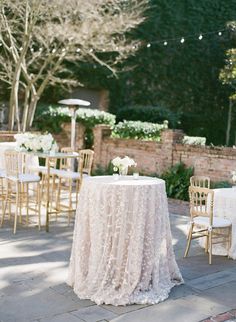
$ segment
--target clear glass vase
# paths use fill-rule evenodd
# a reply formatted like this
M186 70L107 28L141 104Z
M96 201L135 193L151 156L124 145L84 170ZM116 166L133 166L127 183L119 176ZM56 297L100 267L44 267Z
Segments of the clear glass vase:
M128 167L120 167L119 170L119 174L122 176L124 176L128 174Z

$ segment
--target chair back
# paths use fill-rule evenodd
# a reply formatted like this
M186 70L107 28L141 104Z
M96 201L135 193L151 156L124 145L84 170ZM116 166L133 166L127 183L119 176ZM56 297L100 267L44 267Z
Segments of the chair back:
M19 174L23 173L24 161L23 154L18 152L14 150L6 150L4 154L5 158L5 166L6 176L9 177L18 177L19 175Z
M71 158L61 158L60 161L60 170L72 170L72 165L74 160ZM61 147L61 152L66 153L72 153L74 152L72 148L70 147L63 147L62 149Z
M79 170L81 174L86 174L91 175L92 166L94 155L94 151L89 149L79 150Z
M206 188L210 189L210 178L205 176L192 176L190 179L190 185L195 187L199 187Z
M191 186L189 188L190 212L191 220L192 220L196 217L201 216L208 217L209 219L209 224L212 225L213 219L213 211L214 191L212 190L207 188L203 188Z

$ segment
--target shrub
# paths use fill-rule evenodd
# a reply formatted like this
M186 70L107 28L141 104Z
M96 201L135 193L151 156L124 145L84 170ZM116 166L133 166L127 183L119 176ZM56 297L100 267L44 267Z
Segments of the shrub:
M160 123L164 121L164 120L168 120L170 127L175 128L177 127L180 122L180 113L175 113L170 110L169 109L157 106L150 106L134 105L132 106L128 106L120 108L116 113L116 117L118 122L125 120L141 121L145 122Z
M70 122L71 119L69 110L67 107L49 106L42 106L38 111L35 120L34 125L38 130L43 131L49 131L55 133L59 133L61 130L61 124L65 122ZM100 124L106 124L112 126L115 124L116 118L114 115L103 111L89 109L87 108L80 108L77 112L77 121L84 125L86 129L85 136L85 143L87 148L91 147L93 143L93 135L92 130L95 125Z
M188 168L182 163L178 163L172 167L162 174L161 178L165 180L166 184L166 186L167 196L173 198L183 200L189 200L188 190L190 182L190 178L193 174L193 168Z
M149 140L160 141L160 135L161 131L167 128L168 128L168 121L164 121L163 124L157 124L145 122L137 121L123 121L125 122L120 122L116 125L113 128L112 134L111 136L115 138L137 139L145 140Z
M112 175L114 173L113 168L113 166L111 162L110 162L107 167L103 167L100 165L97 166L95 171L94 169L92 172L92 176L99 176Z
M224 188L230 188L232 187L232 183L231 185L228 181L220 181L218 182L211 182L211 189Z

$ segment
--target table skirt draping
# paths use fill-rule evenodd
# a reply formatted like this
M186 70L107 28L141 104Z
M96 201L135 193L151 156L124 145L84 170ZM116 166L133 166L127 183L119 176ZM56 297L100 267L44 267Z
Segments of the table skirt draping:
M157 179L140 179L136 181L127 177L116 181L110 177L97 177L84 180L79 199L76 217L72 249L69 270L68 284L72 286L76 294L82 299L90 299L99 304L125 305L134 303L147 304L152 304L160 302L166 299L172 287L183 282L181 274L177 265L173 251L166 194L164 181Z
M223 189L214 189L214 207L213 212L216 217L226 218L230 220L232 224L232 242L231 247L229 252L229 256L234 259L236 259L236 188L225 188ZM222 244L216 244L218 245L213 245L213 254L220 255L227 255L226 245Z
M16 146L17 146L16 142L0 142L0 169L5 170L6 167L5 162L5 157L4 155L6 150L15 150ZM38 157L33 155L26 155L25 166L26 164L26 171L29 171L30 167L38 167L39 163Z

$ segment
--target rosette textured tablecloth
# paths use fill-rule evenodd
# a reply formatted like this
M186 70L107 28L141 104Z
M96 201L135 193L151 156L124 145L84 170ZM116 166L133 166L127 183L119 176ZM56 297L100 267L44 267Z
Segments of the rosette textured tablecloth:
M68 284L72 286L76 294L82 299L90 299L98 304L125 305L135 303L157 303L166 299L172 287L183 282L173 251L166 194L164 181L156 178L140 177L137 181L131 176L120 177L117 181L111 176L104 177L93 177L85 179L80 193L76 218L70 263Z

